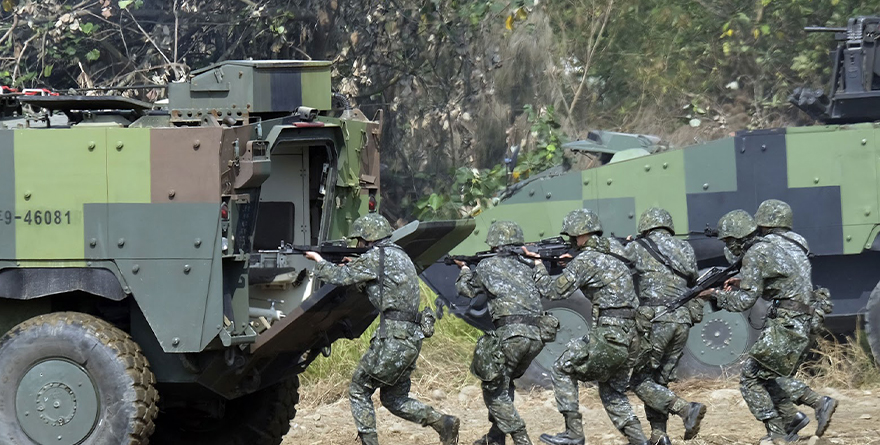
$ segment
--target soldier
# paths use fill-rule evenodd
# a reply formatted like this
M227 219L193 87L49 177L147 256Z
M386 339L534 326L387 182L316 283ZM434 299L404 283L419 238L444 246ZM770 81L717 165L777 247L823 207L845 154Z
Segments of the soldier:
M802 275L811 279L812 275L808 244L805 238L791 230L793 215L789 205L781 200L770 199L761 203L755 215L755 219L761 235L767 240L788 251L797 261L802 270ZM818 394L802 381L791 377L781 377L776 380L789 394L795 403L813 407L818 424L815 435L821 437L827 429L838 403L836 399ZM831 302L822 290L815 290L812 294L813 319L810 344L814 344L814 338L822 328L825 314L831 312ZM809 420L802 412L782 413L787 422L789 434L795 433L808 424ZM813 288L811 280L808 287Z
M779 384L777 378L791 375L808 344L812 309L808 304L812 291L800 265L786 250L758 236L755 220L743 210L735 210L723 216L718 223L718 235L732 254L742 258L741 279L729 281L723 290L710 289L700 293L702 297L715 299L720 307L732 312L746 311L754 305L758 298L763 298L771 303L773 309L758 340L749 351L749 356L743 364L740 386L741 393L752 414L765 424L769 438L775 444L794 442L797 436L787 433L783 413L788 409L794 409L789 395Z
M700 403L690 402L678 396L668 388L668 384L676 379L676 370L687 340L690 327L702 319L702 304L697 300L668 313L656 316L663 308L682 296L697 278L697 268L695 255L690 243L672 237L675 233L672 217L665 209L650 208L641 215L638 227L640 236L626 245L625 254L633 264L639 276L638 282L640 303L639 318L649 324L647 338L648 344L641 348L644 354L635 370L631 385L636 395L645 402L646 416L652 427L651 444L672 445L666 431L669 414L673 413L682 417L685 427L684 439L689 440L696 436L700 427L700 423L706 412L706 406Z
M570 237L574 246L580 251L557 278L551 278L541 262L536 259L536 276L542 296L552 299L566 298L579 288L591 300L599 315L589 335L570 341L567 349L556 362L551 373L558 408L565 420L565 431L555 435L543 434L539 437L543 442L553 445L581 445L585 443L582 420L578 405L578 381L597 381L601 400L612 422L627 438L630 444L649 444L625 393L629 382L631 361L638 349L638 337L634 318L638 303L631 274L624 258L612 252L611 242L606 238L601 238L602 229L598 216L590 210L580 209L569 213L564 220L562 234Z
M473 272L464 262L455 261L462 269L456 283L458 293L471 299L484 292L488 297L488 304L495 330L486 333L477 344L472 371L481 381L483 396L492 425L488 433L474 443L474 445L503 445L507 434L511 435L515 445L531 445L525 424L514 407L514 379L521 377L532 361L541 351L543 343L539 326L542 309L539 292L534 281L534 262L523 258L521 247L525 241L520 226L514 222L500 221L492 224L488 230L486 243L499 255L481 260Z
M380 312L380 324L353 376L349 393L352 412L361 443L365 445L378 445L374 407L370 396L379 388L382 405L398 417L426 426L430 425L439 434L442 445L457 444L460 419L442 413L409 397L411 378L424 336L420 326L418 309L420 298L417 273L411 260L401 248L389 240L392 230L386 219L377 213L371 213L357 219L352 225L349 238L357 239L359 247L371 247L363 255L343 265L335 265L326 261L317 252L307 252L306 257L317 262L315 276L328 283L341 286L359 285L363 287L370 301Z

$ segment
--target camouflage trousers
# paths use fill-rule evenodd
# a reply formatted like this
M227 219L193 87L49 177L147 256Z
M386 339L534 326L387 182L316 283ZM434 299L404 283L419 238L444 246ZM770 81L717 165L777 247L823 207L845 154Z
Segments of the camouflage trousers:
M578 389L578 381L593 381L595 377L578 370L601 368L601 375L609 376L598 380L599 395L607 414L616 428L621 431L629 424L638 424L639 422L625 393L628 387L631 373L628 360L612 360L618 364L613 370L603 365L609 362L609 357L629 356L629 347L623 345L632 341L627 332L636 328L600 326L592 331L586 348L581 348L574 354L576 342L572 342L554 366L551 375L558 410L562 413L579 411ZM601 342L600 338L613 338L614 342ZM603 344L604 349L596 348L597 344ZM574 366L568 366L567 361L574 362ZM586 353L587 357L577 357Z
M481 383L483 398L489 413L489 420L494 431L506 434L524 430L526 426L514 406L514 387L513 380L522 376L531 363L544 347L542 341L516 335L501 341L501 349L506 360L501 376L491 381L485 381Z
M667 387L669 382L675 381L677 368L683 352L688 336L690 325L682 323L656 322L652 324L650 335L650 347L647 351L648 357L640 360L641 368L635 371L631 386L634 392L645 404L646 417L655 433L665 433L668 419L670 413L679 414L687 405L687 401L679 397Z
M755 418L762 422L776 417L791 418L797 410L793 403L791 394L782 386L787 383L774 372L766 368L753 358L749 356L743 364L740 382L740 389L744 400Z
M409 397L411 385L411 374L415 367L415 360L410 363L400 363L394 355L382 349L382 342L374 339L366 356L372 353L374 357L378 357L378 364L374 363L374 366L389 368L401 367L400 371L391 373L399 376L393 384L389 385L381 382L372 376L379 374L386 370L366 369L363 359L354 372L349 391L349 396L352 414L359 433L376 433L375 409L372 400L373 394L378 388L382 405L395 415L406 420L425 426L432 424L440 420L442 414L431 407ZM416 342L415 348L420 349L420 342Z

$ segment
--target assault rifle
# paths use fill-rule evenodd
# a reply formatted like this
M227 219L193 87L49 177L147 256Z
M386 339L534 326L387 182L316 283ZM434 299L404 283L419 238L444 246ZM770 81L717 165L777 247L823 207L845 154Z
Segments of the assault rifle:
M667 306L651 320L652 322L664 315L680 308L695 298L703 291L710 288L718 287L724 284L728 279L733 277L739 273L741 266L741 258L734 263L726 267L714 266L703 273L697 280L695 285L687 290L682 296Z
M344 262L346 257L357 257L367 252L370 247L348 247L344 241L329 241L317 246L283 244L279 249L279 253L291 255L294 254L305 254L306 252L313 251L320 254L326 260L337 264Z
M531 242L523 245L532 252L538 253L539 258L525 257L519 247L502 249L498 251L482 251L472 255L446 255L443 260L445 264L450 265L455 264L455 261L462 261L469 265L473 265L477 264L484 259L499 256L504 256L521 255L529 260L536 259L540 259L549 263L549 267L556 267L560 261L568 260L568 258L559 258L565 254L569 254L573 257L577 254L576 250L560 236L548 238L535 242Z

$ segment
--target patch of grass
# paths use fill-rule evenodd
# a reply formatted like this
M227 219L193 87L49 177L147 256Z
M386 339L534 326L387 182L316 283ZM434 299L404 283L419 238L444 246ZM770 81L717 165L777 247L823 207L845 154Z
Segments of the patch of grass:
M871 353L864 347L865 341L865 332L860 328L855 331L854 337L849 337L842 343L834 338L820 338L814 350L814 359L803 365L797 375L799 379L809 381L811 385L819 387L829 387L853 389L860 389L875 388L880 386L880 370L875 364Z
M448 314L436 323L434 336L423 341L422 348L413 377L413 391L423 392L439 389L449 392L459 390L462 386L479 384L477 380L470 374L469 369L474 346L482 332L455 316ZM338 340L332 346L331 356L326 358L322 356L315 360L301 376L301 405L314 406L333 402L341 398L346 397L351 378L361 357L368 347L370 340L378 325L378 318L360 337L352 340ZM435 293L420 280L420 291L423 306L434 308Z

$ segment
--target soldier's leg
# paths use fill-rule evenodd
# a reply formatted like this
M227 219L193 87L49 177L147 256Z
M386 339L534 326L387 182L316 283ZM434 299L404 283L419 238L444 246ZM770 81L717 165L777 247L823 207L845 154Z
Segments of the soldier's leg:
M653 442L655 442L667 434L666 430L669 413L678 413L683 411L688 405L687 401L676 396L672 391L653 380L652 374L649 370L634 377L632 386L633 392L645 403L645 412L652 429L651 437Z
M740 389L744 399L751 412L756 419L764 423L771 438L781 438L785 436L784 423L775 408L774 403L766 386L768 381L775 379L771 372L763 368L757 361L750 357L744 362L740 382Z
M659 323L665 325L666 335L666 342L663 353L659 361L656 380L661 384L665 386L677 379L677 367L683 354L684 349L688 338L689 326L681 323Z
M642 445L647 443L647 439L644 434L639 420L635 414L625 392L627 388L629 379L629 374L628 370L622 370L618 375L605 382L599 382L599 395L607 414L616 428L624 434L632 445Z
M565 421L565 431L554 435L544 434L540 436L541 441L553 445L583 445L585 441L582 418L579 409L577 380L576 376L563 370L563 364L558 359L552 370L551 374L557 406Z
M380 399L382 403L392 414L409 421L417 423L423 426L431 426L440 436L441 443L445 445L457 443L458 438L459 420L452 416L443 414L432 407L409 397L411 385L411 373L415 365L413 364L400 378L394 386L385 386L380 389Z
M376 423L374 406L371 397L377 388L377 383L367 374L363 368L359 365L355 371L350 385L349 394L351 410L359 435L376 435Z

